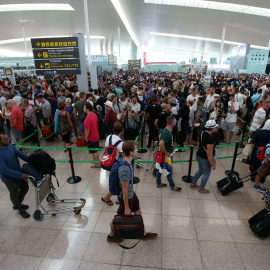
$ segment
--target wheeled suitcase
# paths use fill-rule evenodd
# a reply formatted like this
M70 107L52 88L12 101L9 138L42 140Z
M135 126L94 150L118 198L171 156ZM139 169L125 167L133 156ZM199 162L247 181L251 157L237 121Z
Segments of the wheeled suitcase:
M245 181L242 180L249 177L252 175L249 175L241 179L240 177L233 174L232 174L227 177L217 182L218 191L219 189L224 197L235 190L239 189L245 185L243 184L251 179L248 179Z
M270 234L270 208L265 208L259 212L251 218L250 218L248 222L249 222L251 230L259 237L263 239L269 236Z

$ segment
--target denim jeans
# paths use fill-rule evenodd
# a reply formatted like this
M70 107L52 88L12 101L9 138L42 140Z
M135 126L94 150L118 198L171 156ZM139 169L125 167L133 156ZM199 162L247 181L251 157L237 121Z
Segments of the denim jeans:
M7 134L9 137L10 138L9 141L11 144L11 137L10 130L10 126L7 125L7 123L4 123L4 129Z
M175 188L175 184L172 177L173 175L173 171L171 171L171 172L168 176L167 174L167 179L171 188ZM161 185L161 172L160 174L158 170L156 173L156 184L157 186Z
M199 168L199 169L196 173L192 181L192 184L195 185L200 177L202 176L200 187L200 191L201 190L205 189L205 186L209 178L209 176L211 172L211 166L210 162L206 159L201 158L197 155L196 154L196 158L198 162Z

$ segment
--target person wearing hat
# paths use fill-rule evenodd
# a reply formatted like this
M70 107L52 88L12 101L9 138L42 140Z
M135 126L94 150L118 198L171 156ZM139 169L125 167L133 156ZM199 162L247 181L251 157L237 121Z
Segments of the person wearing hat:
M215 150L215 143L213 138L212 135L216 130L217 125L215 121L216 120L208 120L205 125L205 131L202 132L199 137L199 145L198 150L196 154L196 158L198 162L199 168L194 177L191 184L190 185L191 188L199 188L199 192L202 193L209 193L210 191L206 189L205 188L211 172L211 169L215 170L216 168L215 160L214 158L216 153ZM199 187L197 184L198 179L202 176L201 183Z
M106 135L107 135L113 131L113 124L118 121L117 116L113 109L113 105L111 101L107 101L103 104L105 105L105 109L107 112L104 119L105 130L105 137L107 137Z

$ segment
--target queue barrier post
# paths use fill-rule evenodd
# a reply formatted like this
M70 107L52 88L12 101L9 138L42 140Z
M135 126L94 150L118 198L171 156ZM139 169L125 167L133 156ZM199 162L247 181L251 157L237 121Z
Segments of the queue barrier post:
M40 141L38 136L38 132L39 131L35 130L35 136L37 140L37 144L39 148L40 146Z
M69 153L69 162L71 166L72 176L67 179L67 182L70 184L74 184L79 183L82 179L81 177L77 176L75 176L75 174L73 160L71 147L69 146L67 149Z
M247 121L244 121L244 126L242 136L241 142L239 146L240 148L244 148L245 146L243 143L244 139L247 126Z
M141 131L141 148L143 148L143 140L145 132L145 119L141 120L143 121L141 128L142 128ZM148 151L145 149L140 149L139 148L138 153L145 153Z
M192 144L190 147L190 154L189 163L188 174L187 176L183 176L182 178L182 182L183 181L187 183L191 183L193 178L193 176L191 176L191 171L192 165L193 153L194 147Z
M234 172L235 162L237 157L237 153L238 149L240 143L238 142L236 142L235 149L233 157L233 160L231 170L226 170L225 173L227 176L234 175L239 176L239 173L235 171Z
M140 182L140 180L137 176L136 178L133 174L133 184L136 184ZM132 159L132 163L133 171L134 173L134 159Z

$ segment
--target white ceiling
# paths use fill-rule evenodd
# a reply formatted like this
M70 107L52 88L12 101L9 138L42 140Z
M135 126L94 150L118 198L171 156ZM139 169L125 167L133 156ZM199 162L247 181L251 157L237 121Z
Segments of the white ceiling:
M150 35L150 32L164 33L212 38L221 40L222 28L226 26L226 33L225 40L243 43L249 43L259 46L267 47L270 35L269 24L269 18L239 13L188 7L149 4L145 4L143 0L118 0L134 32L142 47L141 51L145 51L150 54L163 55L163 59L167 61L178 60L183 56L197 56L204 49L205 55L218 57L220 49L220 43L171 37L156 36ZM4 12L0 13L1 30L0 41L19 38L23 38L22 29L22 23L18 20L29 20L24 23L26 37L70 35L79 32L85 33L85 28L83 0L57 0L57 3L69 3L76 11L44 11ZM118 26L121 30L121 58L130 59L130 52L136 48L124 25L110 0L88 0L90 35L99 36L105 36L105 40L91 40L91 54L97 54L118 53ZM26 56L23 42L0 45L0 56ZM248 5L270 9L270 0L230 0L229 3ZM0 4L39 3L42 1L30 0L1 0ZM224 56L229 56L234 45L224 45ZM52 3L52 0L43 0L42 3ZM29 54L31 55L31 45L28 41ZM224 0L218 2L229 2Z

